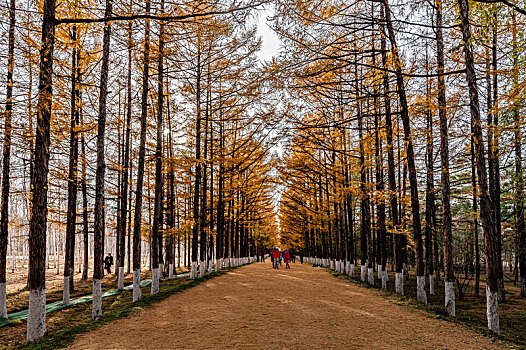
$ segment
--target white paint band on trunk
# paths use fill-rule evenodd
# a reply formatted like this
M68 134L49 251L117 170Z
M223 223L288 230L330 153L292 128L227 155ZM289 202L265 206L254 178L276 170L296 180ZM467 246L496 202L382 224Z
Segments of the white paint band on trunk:
M355 271L355 266L352 262L350 265L350 271L349 273L350 277L354 277Z
M404 295L404 279L403 272L396 272L395 275L395 292L398 294Z
M45 311L46 303L45 289L38 290L36 289L31 289L29 295L29 303L27 325L27 342L31 343L43 337L46 333L46 315Z
M190 279L195 279L197 276L197 261L192 261L190 275Z
M123 290L124 288L124 267L118 267L118 288L119 290Z
M366 282L366 267L365 265L361 265L361 280L362 282Z
M430 295L434 295L435 294L434 281L434 276L433 274L429 274L428 276L429 280L429 293Z
M6 283L0 283L0 318L7 318L6 296Z
M426 281L425 275L423 276L417 276L417 299L421 302L425 304L427 304L427 296L425 287Z
M211 260L209 260L208 265L208 273L212 273L213 271L213 261Z
M168 278L171 279L173 278L174 271L174 267L172 263L171 262L168 266Z
M63 281L63 304L66 305L70 304L70 276L64 276Z
M199 270L199 278L202 278L204 275L205 269L205 265L206 265L205 261L200 261Z
M140 300L141 296L140 281L140 269L135 269L133 272L133 302Z
M454 317L456 316L456 308L455 303L456 305L455 296L455 287L454 282L450 282L446 281L444 282L445 290L445 307L449 314L450 315Z
M368 277L368 284L372 286L375 284L374 275L374 270L373 268L369 268L367 269Z
M383 268L384 267L380 264L378 264L377 267L377 276L378 280L382 280Z
M99 279L93 279L92 288L93 297L92 306L92 319L95 320L99 319L102 315L102 299L101 280Z
M383 290L387 290L387 283L388 277L387 269L384 267L381 271L381 280L382 288Z
M151 295L154 295L159 293L159 289L160 273L160 268L158 267L152 269L152 278L151 291Z
M498 303L498 292L496 291L494 292L490 291L488 284L486 287L487 305L487 314L488 326L489 330L499 336L500 330L499 320Z

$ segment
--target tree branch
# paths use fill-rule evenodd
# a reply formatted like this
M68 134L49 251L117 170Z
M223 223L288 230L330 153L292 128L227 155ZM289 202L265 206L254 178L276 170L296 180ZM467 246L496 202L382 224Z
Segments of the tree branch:
M500 3L505 5L524 15L526 15L526 9L524 9L514 4L507 0L473 0L473 1L481 3L494 4Z
M221 11L210 11L202 13L193 13L182 15L173 16L163 15L142 14L130 15L119 15L102 18L64 18L55 20L55 25L62 24L85 23L101 23L119 21L128 21L142 19L148 19L162 21L177 21L181 22L186 20L200 18L208 16L226 14L242 11L255 8L267 2L267 0L263 0L258 3L237 8Z

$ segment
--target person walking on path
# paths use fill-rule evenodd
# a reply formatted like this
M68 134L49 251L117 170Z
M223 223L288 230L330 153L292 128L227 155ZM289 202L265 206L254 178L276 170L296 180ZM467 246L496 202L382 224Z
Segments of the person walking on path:
M288 269L286 268L290 269L289 261L290 259L290 253L288 249L286 249L283 254L283 256L285 263L285 268Z
M281 259L281 255L280 251L276 248L275 248L272 253L273 267L274 269L278 269L279 267L279 263Z
M111 267L113 264L113 258L111 254L112 253L108 253L108 256L105 258L104 263L104 267L107 272L107 274L111 274Z

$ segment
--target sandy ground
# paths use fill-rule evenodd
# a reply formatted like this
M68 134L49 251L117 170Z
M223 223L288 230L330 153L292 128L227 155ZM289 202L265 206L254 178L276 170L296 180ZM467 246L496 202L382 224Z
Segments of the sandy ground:
M266 264L255 264L240 268L175 295L131 318L119 320L77 338L71 349L223 349L227 348L240 349L442 349L496 349L501 348L486 337L445 321L434 319L423 311L395 304L379 295L377 291L353 285L332 276L324 269L314 268L310 265L292 264L291 270L273 270L268 259Z

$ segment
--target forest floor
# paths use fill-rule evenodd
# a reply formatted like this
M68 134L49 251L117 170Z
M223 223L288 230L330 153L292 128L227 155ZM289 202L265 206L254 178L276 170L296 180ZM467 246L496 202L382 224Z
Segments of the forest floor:
M163 282L160 297L149 297L150 287L142 288L142 293L145 297L140 303L132 304L132 292L126 292L103 299L103 313L105 317L99 322L91 322L91 302L77 305L58 311L46 314L46 327L49 335L42 341L33 345L37 348L56 348L60 344L67 344L76 333L83 332L97 326L138 311L154 302L166 297L178 291L194 285L187 277ZM13 321L12 323L0 329L0 349L21 348L25 346L26 328L26 321ZM27 310L28 306L29 292L25 286L22 289L8 291L7 308L9 314L23 310ZM50 303L62 300L62 275L56 276L52 271L47 271L47 275L51 275L51 280L47 279L46 284L46 302ZM71 299L92 294L92 284L91 277L87 280L80 280L81 274L75 274L75 290L71 292ZM115 274L105 275L102 281L102 290L106 291L116 287L117 279ZM132 274L125 274L124 284L129 286L132 282ZM141 271L141 279L150 279L150 271ZM182 273L187 269L178 269L173 273Z
M428 312L399 303L396 298L386 298L381 291L359 286L346 279L336 278L325 269L313 267L309 264L293 264L291 269L273 270L268 259L265 264L254 264L231 271L221 277L206 281L189 290L174 295L126 319L120 319L78 337L72 345L71 349L162 349L166 348L211 349L235 348L344 349L374 348L379 349L490 349L513 348L508 343L470 330L456 323L446 321Z

